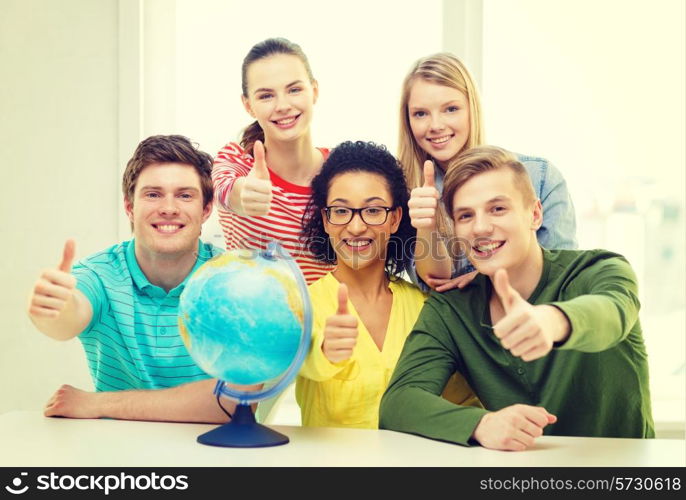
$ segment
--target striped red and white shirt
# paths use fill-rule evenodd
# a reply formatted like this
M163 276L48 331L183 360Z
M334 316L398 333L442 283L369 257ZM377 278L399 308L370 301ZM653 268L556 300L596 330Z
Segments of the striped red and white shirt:
M254 164L254 159L236 143L229 143L220 150L213 163L212 176L218 208L219 221L223 231L227 250L244 248L251 249L265 249L269 241L276 240L295 258L309 285L334 269L333 265L317 260L301 240L302 220L306 206L311 197L311 188L290 183L269 170L273 196L270 211L266 216L241 216L230 208L229 195L236 179L247 175ZM326 160L330 150L319 148Z

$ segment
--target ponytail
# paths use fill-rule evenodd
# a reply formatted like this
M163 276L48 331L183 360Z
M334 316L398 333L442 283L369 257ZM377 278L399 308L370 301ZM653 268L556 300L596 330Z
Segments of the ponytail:
M242 137L240 141L241 146L248 154L253 155L253 148L256 141L259 140L264 143L265 140L264 131L256 120L244 129Z

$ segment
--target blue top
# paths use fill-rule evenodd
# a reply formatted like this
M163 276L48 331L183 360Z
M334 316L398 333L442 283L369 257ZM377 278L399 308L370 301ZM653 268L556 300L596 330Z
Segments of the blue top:
M543 221L541 226L537 231L537 238L540 245L548 249L576 249L578 245L576 238L576 220L574 207L564 178L558 169L544 158L529 156L516 153L518 161L524 165L531 179L535 194L541 200L543 211ZM454 266L453 277L472 272L474 268L464 255ZM429 288L416 273L415 263L413 258L408 271L411 280L426 292ZM439 193L443 193L443 171L436 168L436 187Z
M91 322L79 336L84 348L96 391L105 391L135 389L156 389L176 386L185 383L210 378L193 362L178 332L177 316L179 297L190 275L202 264L223 251L216 247L199 241L197 262L185 280L167 293L164 289L151 284L141 270L135 257L134 239L113 246L79 261L74 267L72 273L77 279L77 288L84 294L91 304L93 311Z

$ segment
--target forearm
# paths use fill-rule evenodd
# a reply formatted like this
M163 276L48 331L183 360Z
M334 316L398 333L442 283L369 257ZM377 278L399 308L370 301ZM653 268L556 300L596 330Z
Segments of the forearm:
M423 309L412 333L408 336L388 387L381 401L379 419L380 427L466 445L470 438L478 422L486 412L483 408L460 406L441 397L447 382L458 369L456 363L457 352L448 350L446 346L451 344L447 327L437 310L428 302Z
M451 442L463 445L469 445L471 437L481 418L488 412L484 408L459 406L421 388L406 385L402 387L390 388L382 398L379 417L379 428L392 430L420 435L428 438Z
M209 379L178 386L173 388L156 390L136 390L94 393L93 396L99 417L104 417L127 420L184 422L224 423L229 419L219 406L213 391L216 383L216 379ZM222 405L232 414L236 404L223 398Z
M229 205L233 211L240 215L244 216L245 214L243 206L241 200L241 192L247 177L239 177L236 178L230 191L228 197Z
M629 333L638 319L638 301L632 301L627 297L623 300L601 295L584 295L568 301L552 304L564 312L569 321L570 327L569 337L559 349L572 349L584 352L599 352L610 348L623 340Z
M571 332L571 325L565 313L557 307L548 305L542 305L540 306L543 310L544 317L547 318L547 325L549 325L549 334L552 341L556 344L560 345L567 340Z
M567 292L571 298L551 303L567 316L570 326L570 336L560 348L578 350L584 352L599 352L612 347L626 339L637 326L640 304L638 298L637 280L635 274L626 260L618 256L616 258L604 259L587 268L572 281L567 284Z
M417 275L422 278L425 282L430 278L443 279L448 279L452 277L452 262L445 243L438 232L422 229L418 229L417 234L414 251L414 256Z

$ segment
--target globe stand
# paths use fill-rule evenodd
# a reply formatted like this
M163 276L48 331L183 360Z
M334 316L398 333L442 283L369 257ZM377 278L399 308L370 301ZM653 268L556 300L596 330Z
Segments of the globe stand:
M254 415L250 406L246 404L238 404L231 420L231 421L204 434L198 436L197 441L202 444L223 447L240 447L244 448L277 446L289 443L289 438L282 434L256 422Z

